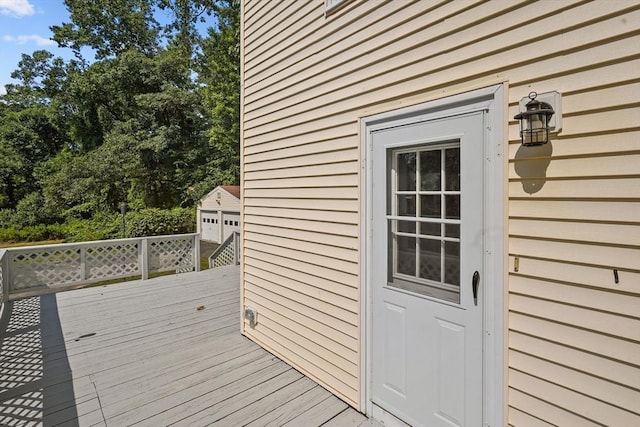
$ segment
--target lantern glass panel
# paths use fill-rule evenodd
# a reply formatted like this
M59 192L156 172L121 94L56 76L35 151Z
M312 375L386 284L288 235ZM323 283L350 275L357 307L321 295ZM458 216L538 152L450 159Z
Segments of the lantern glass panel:
M540 145L548 142L548 128L547 124L548 118L546 114L532 114L521 121L523 128L521 133L522 139L522 143L526 145Z

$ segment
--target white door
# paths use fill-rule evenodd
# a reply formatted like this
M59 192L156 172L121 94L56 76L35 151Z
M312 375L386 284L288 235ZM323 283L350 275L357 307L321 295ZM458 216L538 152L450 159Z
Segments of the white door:
M483 417L483 218L483 112L472 113L374 131L372 135L372 257L372 322L371 399L374 404L413 426L481 426ZM474 283L478 291L474 296Z

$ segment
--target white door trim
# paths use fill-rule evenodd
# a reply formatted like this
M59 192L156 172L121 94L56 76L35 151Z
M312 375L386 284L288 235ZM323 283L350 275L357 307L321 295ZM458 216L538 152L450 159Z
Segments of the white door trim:
M485 273L484 283L494 283L498 285L484 288L484 336L483 427L496 427L504 425L506 418L506 297L505 269L506 265L506 183L505 93L504 84L500 84L387 112L361 118L360 122L361 154L361 230L360 235L362 239L361 254L361 389L360 406L370 416L374 415L371 397L372 309L371 278L370 270L372 251L372 232L370 224L372 214L371 166L372 132L383 129L475 111L487 111L485 127L484 149L485 157L484 179L485 233L483 269Z

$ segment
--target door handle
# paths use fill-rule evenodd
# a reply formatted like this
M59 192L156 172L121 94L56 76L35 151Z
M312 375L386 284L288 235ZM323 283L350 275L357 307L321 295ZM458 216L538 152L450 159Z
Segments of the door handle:
M475 271L472 278L472 287L473 293L474 305L477 306L478 304L478 291L480 279L480 275L478 271Z

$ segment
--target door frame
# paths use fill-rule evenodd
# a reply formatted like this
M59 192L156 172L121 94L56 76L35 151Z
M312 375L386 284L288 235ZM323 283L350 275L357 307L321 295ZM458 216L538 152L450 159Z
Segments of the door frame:
M360 407L369 416L380 415L380 408L374 406L371 400L372 335L372 283L370 270L372 253L372 191L371 187L372 145L372 132L389 128L477 111L487 111L484 126L484 231L483 283L495 283L497 286L484 286L482 296L484 300L483 369L483 426L494 427L505 425L506 417L506 287L506 245L507 203L506 182L507 172L506 113L505 84L499 84L373 115L360 118L360 179L361 293L361 368Z

